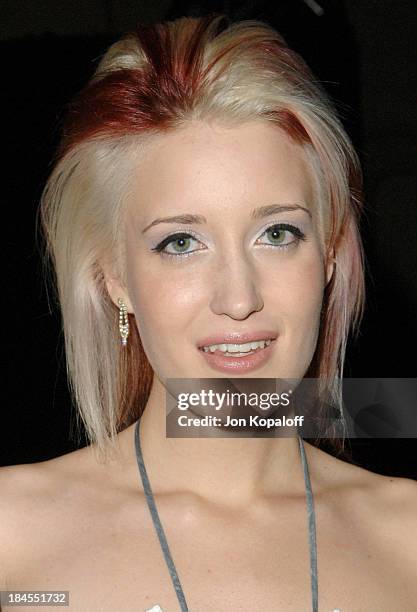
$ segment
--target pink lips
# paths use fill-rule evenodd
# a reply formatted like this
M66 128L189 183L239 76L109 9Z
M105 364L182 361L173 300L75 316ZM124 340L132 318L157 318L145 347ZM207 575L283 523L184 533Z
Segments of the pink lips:
M215 344L220 344L224 343L228 344L235 343L240 344L244 343L270 339L275 340L278 334L274 331L268 330L258 330L260 331L246 333L242 332L231 332L220 334L215 334L204 338L197 343L198 348Z
M263 349L260 348L252 353L245 356L231 356L225 355L217 351L213 353L209 352L205 352L200 347L200 353L210 367L221 372L236 374L250 372L263 366L271 356L275 346L275 341L272 341L271 344ZM246 342L268 339L275 340L277 336L276 332L266 332L268 331L254 334L239 334L239 339L230 335L216 336L204 339L202 346L207 346L211 344L232 343L234 341L238 344Z

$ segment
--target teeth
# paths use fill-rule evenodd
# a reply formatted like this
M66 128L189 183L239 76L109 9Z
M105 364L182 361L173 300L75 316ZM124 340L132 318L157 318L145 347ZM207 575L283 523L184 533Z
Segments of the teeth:
M270 345L272 339L268 339L259 341L240 344L216 344L203 347L204 352L209 352L213 353L217 350L226 353L230 353L234 354L239 353L247 353L260 348L262 349Z

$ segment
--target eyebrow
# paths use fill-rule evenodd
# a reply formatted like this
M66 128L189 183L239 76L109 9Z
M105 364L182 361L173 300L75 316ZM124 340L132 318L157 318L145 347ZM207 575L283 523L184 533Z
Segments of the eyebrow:
M312 218L311 212L307 207L297 204L274 204L255 208L252 210L250 215L252 219L257 219L283 212L298 210L303 210ZM142 230L142 234L143 234L152 227L158 224L163 223L195 224L202 224L207 223L207 219L203 215L187 214L182 214L166 217L158 218L153 221Z

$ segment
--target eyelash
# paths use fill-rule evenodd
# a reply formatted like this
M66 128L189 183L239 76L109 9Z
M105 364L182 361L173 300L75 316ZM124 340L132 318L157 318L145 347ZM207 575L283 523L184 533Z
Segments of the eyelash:
M178 232L167 237L151 250L165 257L172 258L181 258L188 257L199 251L200 249L185 253L180 253L176 254L164 252L165 247L179 239L184 238L192 238L198 241L198 239L190 233ZM266 245L270 247L285 250L306 239L305 234L297 227L293 225L285 223L276 224L276 223L266 228L260 237L264 236L269 230L283 230L290 231L296 239L287 244L281 245Z

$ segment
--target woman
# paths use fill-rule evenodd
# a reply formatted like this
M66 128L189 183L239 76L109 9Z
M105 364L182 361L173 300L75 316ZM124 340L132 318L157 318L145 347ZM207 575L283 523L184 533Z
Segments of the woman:
M185 18L139 30L109 49L92 80L70 106L59 156L42 199L42 220L55 269L64 327L69 375L79 411L91 444L73 453L40 463L1 469L1 589L69 591L70 610L193 610L299 610L385 611L417 609L417 486L415 481L378 475L333 457L297 437L273 438L184 439L165 436L165 401L168 379L241 377L264 378L319 377L334 399L338 398L347 333L359 323L363 302L363 259L357 225L360 208L360 164L331 106L304 63L268 25L253 21L229 24L220 15L203 18ZM246 342L266 341L246 352Z

